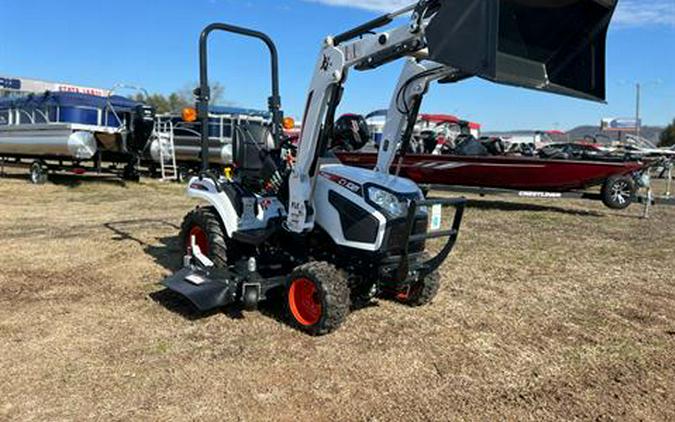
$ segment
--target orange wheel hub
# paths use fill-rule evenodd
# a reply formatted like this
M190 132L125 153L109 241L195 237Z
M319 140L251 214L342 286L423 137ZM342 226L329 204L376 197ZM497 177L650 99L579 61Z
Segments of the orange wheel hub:
M409 289L405 289L405 290L398 292L395 297L396 297L397 300L402 301L409 299L410 295L410 291Z
M314 325L320 321L322 312L322 306L317 287L314 282L306 278L301 278L292 281L288 294L288 298L290 310L296 320L301 324L305 326L310 326Z
M208 237L205 231L201 227L197 226L193 226L189 232L188 236L186 240L186 249L189 253L191 250L192 240L193 236L195 238L195 242L200 249L203 254L208 256L209 250Z
M407 301L419 291L422 287L422 283L418 282L418 283L412 285L402 290L397 292L395 296L396 300L403 302Z

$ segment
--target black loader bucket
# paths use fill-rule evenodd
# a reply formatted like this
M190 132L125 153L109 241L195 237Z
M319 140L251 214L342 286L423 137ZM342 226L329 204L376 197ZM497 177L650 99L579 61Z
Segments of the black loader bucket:
M466 73L479 76L498 83L513 85L593 100L605 101L605 46L607 29L618 0L442 0L440 11L434 17L426 30L431 60L456 68Z

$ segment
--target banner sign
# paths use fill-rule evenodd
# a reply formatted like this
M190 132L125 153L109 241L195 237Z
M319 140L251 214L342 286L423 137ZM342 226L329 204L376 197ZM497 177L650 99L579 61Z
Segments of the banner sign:
M642 121L634 118L608 118L602 120L601 125L602 130L607 131L634 131L640 126L642 126Z

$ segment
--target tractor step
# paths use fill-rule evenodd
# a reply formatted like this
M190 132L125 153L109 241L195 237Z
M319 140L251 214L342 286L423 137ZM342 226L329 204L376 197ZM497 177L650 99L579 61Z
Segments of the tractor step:
M257 247L267 241L271 235L275 233L276 227L272 226L267 228L251 230L233 232L232 237L235 240L239 242Z
M236 300L236 290L234 281L232 280L229 272L215 269L208 272L194 268L186 267L162 281L162 285L188 299L198 310L203 312L222 307L230 304Z

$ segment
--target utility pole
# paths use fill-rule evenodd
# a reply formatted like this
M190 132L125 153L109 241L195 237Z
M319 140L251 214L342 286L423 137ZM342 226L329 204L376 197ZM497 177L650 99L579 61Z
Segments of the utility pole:
M640 114L640 102L641 88L640 83L637 83L636 86L636 134L639 139L640 135L641 129Z

